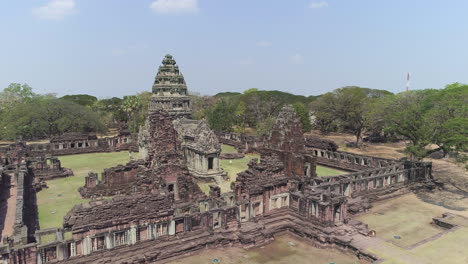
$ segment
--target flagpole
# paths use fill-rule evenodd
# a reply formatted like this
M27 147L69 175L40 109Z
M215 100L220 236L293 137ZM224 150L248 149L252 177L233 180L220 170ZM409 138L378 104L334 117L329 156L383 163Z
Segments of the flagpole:
M407 78L406 87L406 91L409 91L410 89L410 72L407 72L407 76L406 80Z

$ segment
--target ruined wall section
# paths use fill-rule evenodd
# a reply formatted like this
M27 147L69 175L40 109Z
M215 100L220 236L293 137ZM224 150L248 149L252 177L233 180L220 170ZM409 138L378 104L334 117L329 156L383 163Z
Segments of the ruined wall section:
M38 181L46 180L50 180L58 178L62 178L66 177L73 176L73 172L71 169L63 168L59 159L55 157L47 156L49 157L41 156L39 157L32 157L28 158L28 162L34 176Z
M55 156L80 154L91 153L110 152L125 151L138 152L137 140L136 135L133 135L128 132L122 132L118 135L113 137L97 138L97 135L87 134L70 133L52 138L49 143L27 144L30 149L30 156L36 156L51 155Z
M193 182L183 156L181 144L177 132L174 128L173 123L173 119L166 111L155 111L148 116L148 132L150 136L148 140L148 161L140 160L132 161L126 164L104 170L102 177L102 182L99 182L97 175L93 174L88 175L85 180L85 186L79 190L81 194L85 198L104 196L111 196L119 194L150 193L159 190L163 190L174 194L176 200L182 199L189 200L198 197L205 196L198 186Z
M173 195L149 195L138 194L131 196L115 197L110 200L93 201L85 204L76 205L64 218L64 228L70 228L75 233L80 233L86 237L88 231L93 230L98 231L110 227L128 225L146 221L153 218L166 217L172 215L174 211L172 207L174 200Z

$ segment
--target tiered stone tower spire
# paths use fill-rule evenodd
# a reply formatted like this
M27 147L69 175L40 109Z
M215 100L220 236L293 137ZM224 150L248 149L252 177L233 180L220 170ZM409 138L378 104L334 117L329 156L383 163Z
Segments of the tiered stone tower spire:
M172 116L176 118L186 118L191 119L190 99L188 96L187 86L183 76L179 69L179 68L172 56L168 54L164 58L156 76L152 89L153 94L150 101L149 112L151 113L157 110L165 110Z

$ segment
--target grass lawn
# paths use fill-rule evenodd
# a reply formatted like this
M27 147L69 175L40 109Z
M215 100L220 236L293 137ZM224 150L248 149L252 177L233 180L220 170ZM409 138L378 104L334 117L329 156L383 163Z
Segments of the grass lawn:
M340 175L344 174L348 174L349 172L344 171L325 166L317 165L316 171L319 178L320 177L326 177Z
M63 223L63 218L74 205L89 201L81 198L77 188L84 186L84 179L90 171L101 173L104 169L129 162L129 156L128 152L114 152L112 153L100 153L73 155L58 157L61 161L62 166L73 170L75 176L47 181L48 189L44 189L37 194L37 199L39 215L39 221L41 229L62 227Z
M221 152L224 153L238 153L237 149L232 146L224 144L222 144L221 147Z
M276 238L274 242L264 246L247 250L236 247L204 250L193 256L170 262L173 264L197 264L214 263L213 259L217 258L221 264L284 264L288 263L303 264L308 264L312 263L323 264L333 263L342 264L356 264L361 263L358 258L352 255L348 255L337 250L333 249L322 249L316 248L290 235L285 235Z

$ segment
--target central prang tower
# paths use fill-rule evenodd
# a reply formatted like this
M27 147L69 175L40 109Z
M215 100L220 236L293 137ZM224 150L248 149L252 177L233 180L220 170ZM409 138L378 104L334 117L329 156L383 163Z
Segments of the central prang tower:
M164 58L155 78L155 81L152 88L152 95L150 100L149 111L151 113L160 110L165 110L175 119L184 118L191 119L192 115L190 107L190 99L188 95L187 86L183 76L179 69L179 68L172 56L168 54Z

